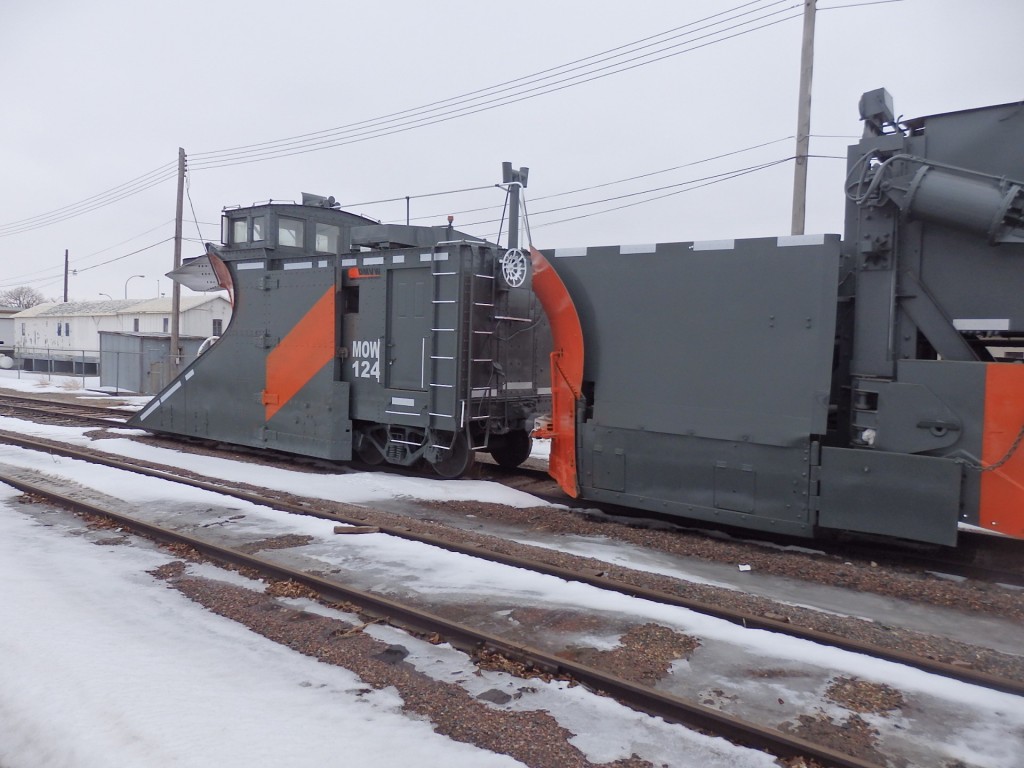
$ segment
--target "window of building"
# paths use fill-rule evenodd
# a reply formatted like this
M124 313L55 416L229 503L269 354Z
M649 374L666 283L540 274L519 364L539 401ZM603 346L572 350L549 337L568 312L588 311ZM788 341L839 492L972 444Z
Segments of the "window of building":
M134 318L133 321L133 331L138 332L140 329L140 322L139 318Z
M281 217L278 223L278 245L286 247L295 247L300 248L304 246L304 222L300 220Z
M332 225L316 223L316 252L321 253L338 254L339 227Z
M255 216L252 220L252 242L264 241L265 237L265 216Z
M235 219L232 223L232 235L231 240L232 244L244 243L248 242L247 220L243 218L244 219Z
M23 321L21 324L21 336L26 336L26 325Z
M65 323L65 336L70 337L70 327L69 323Z
M217 336L222 335L222 326L223 320L219 318L215 318L212 322L212 335Z
M58 322L56 328L58 336L62 336L62 324Z
M163 332L165 333L169 332L169 318L164 316L163 321Z

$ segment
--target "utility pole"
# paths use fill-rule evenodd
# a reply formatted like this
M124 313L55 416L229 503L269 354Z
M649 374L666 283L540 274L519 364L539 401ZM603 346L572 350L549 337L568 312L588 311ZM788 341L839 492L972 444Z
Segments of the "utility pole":
M174 245L174 269L181 267L181 247L186 156L184 149L179 147L178 154L177 200L176 209ZM172 376L176 376L180 372L181 360L179 319L180 307L180 284L172 280L172 299L171 322L170 354L171 372Z
M792 221L792 235L804 234L806 203L807 171L809 146L810 121L816 0L804 0L802 51L798 103L798 122L796 134L796 147L794 173Z
M69 299L69 254L67 248L64 255L64 281L63 302L67 303Z

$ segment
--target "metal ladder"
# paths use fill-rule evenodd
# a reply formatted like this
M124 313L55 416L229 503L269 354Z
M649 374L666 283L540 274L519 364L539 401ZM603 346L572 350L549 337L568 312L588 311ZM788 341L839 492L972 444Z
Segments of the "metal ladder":
M456 243L439 243L433 247L430 254L431 288L431 315L430 338L427 346L428 358L425 379L427 389L428 411L430 417L450 420L457 425L460 416L457 412L457 396L459 317L458 306L460 269L452 266L455 259L461 257ZM456 426L452 426L452 432L458 431Z
M488 323L487 328L477 329L474 324L474 317L481 308L492 320L496 310L496 278L492 267L491 274L487 274L485 268L493 249L480 247L472 261L464 312L467 331L464 346L466 365L466 384L468 396L470 422L485 422L481 445L470 445L473 450L487 450L489 440L492 402L497 392L497 384L494 380L495 360L498 353L498 339L493 323ZM484 386L474 388L474 380L484 381ZM474 396L476 392L483 392L478 398Z

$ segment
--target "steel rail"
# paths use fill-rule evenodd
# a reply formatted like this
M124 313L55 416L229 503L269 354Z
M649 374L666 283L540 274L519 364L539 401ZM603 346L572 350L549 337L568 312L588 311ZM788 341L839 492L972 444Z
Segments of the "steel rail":
M294 581L316 592L324 600L357 604L370 616L385 618L390 623L421 634L439 633L454 646L470 653L484 649L524 662L542 671L569 676L581 684L611 696L631 707L674 723L707 730L742 745L767 751L781 758L802 757L814 759L826 766L837 768L882 768L878 765L805 740L630 681L596 668L557 657L532 646L520 644L387 598L349 587L336 582L144 521L70 497L0 472L0 480L24 492L77 512L105 517L126 528L161 542L183 544L217 562L254 569L277 579Z
M23 412L34 415L41 415L53 418L67 418L78 419L93 424L108 426L116 426L124 423L127 418L125 413L102 407L59 402L32 398L26 398L0 395L0 411L8 410L16 412Z
M686 609L734 623L748 629L760 629L814 642L918 669L922 671L1013 695L1024 696L1024 682L1002 678L992 674L812 629L751 613L723 608L717 605L627 583L596 572L589 573L555 566L538 560L498 552L481 545L453 542L438 536L418 533L400 526L385 526L373 524L382 533L511 566L518 567L634 597ZM182 484L286 512L310 516L356 526L365 525L368 517L357 513L345 515L322 511L303 504L294 504L230 486L218 481L193 479L103 456L98 456L54 443L27 438L0 431L0 442L64 456Z

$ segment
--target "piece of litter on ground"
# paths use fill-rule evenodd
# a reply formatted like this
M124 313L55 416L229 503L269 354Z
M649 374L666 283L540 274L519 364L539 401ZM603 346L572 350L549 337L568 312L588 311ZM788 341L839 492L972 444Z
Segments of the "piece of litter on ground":
M738 566L738 570L741 571L750 571L752 570L752 566L748 564L739 564Z

